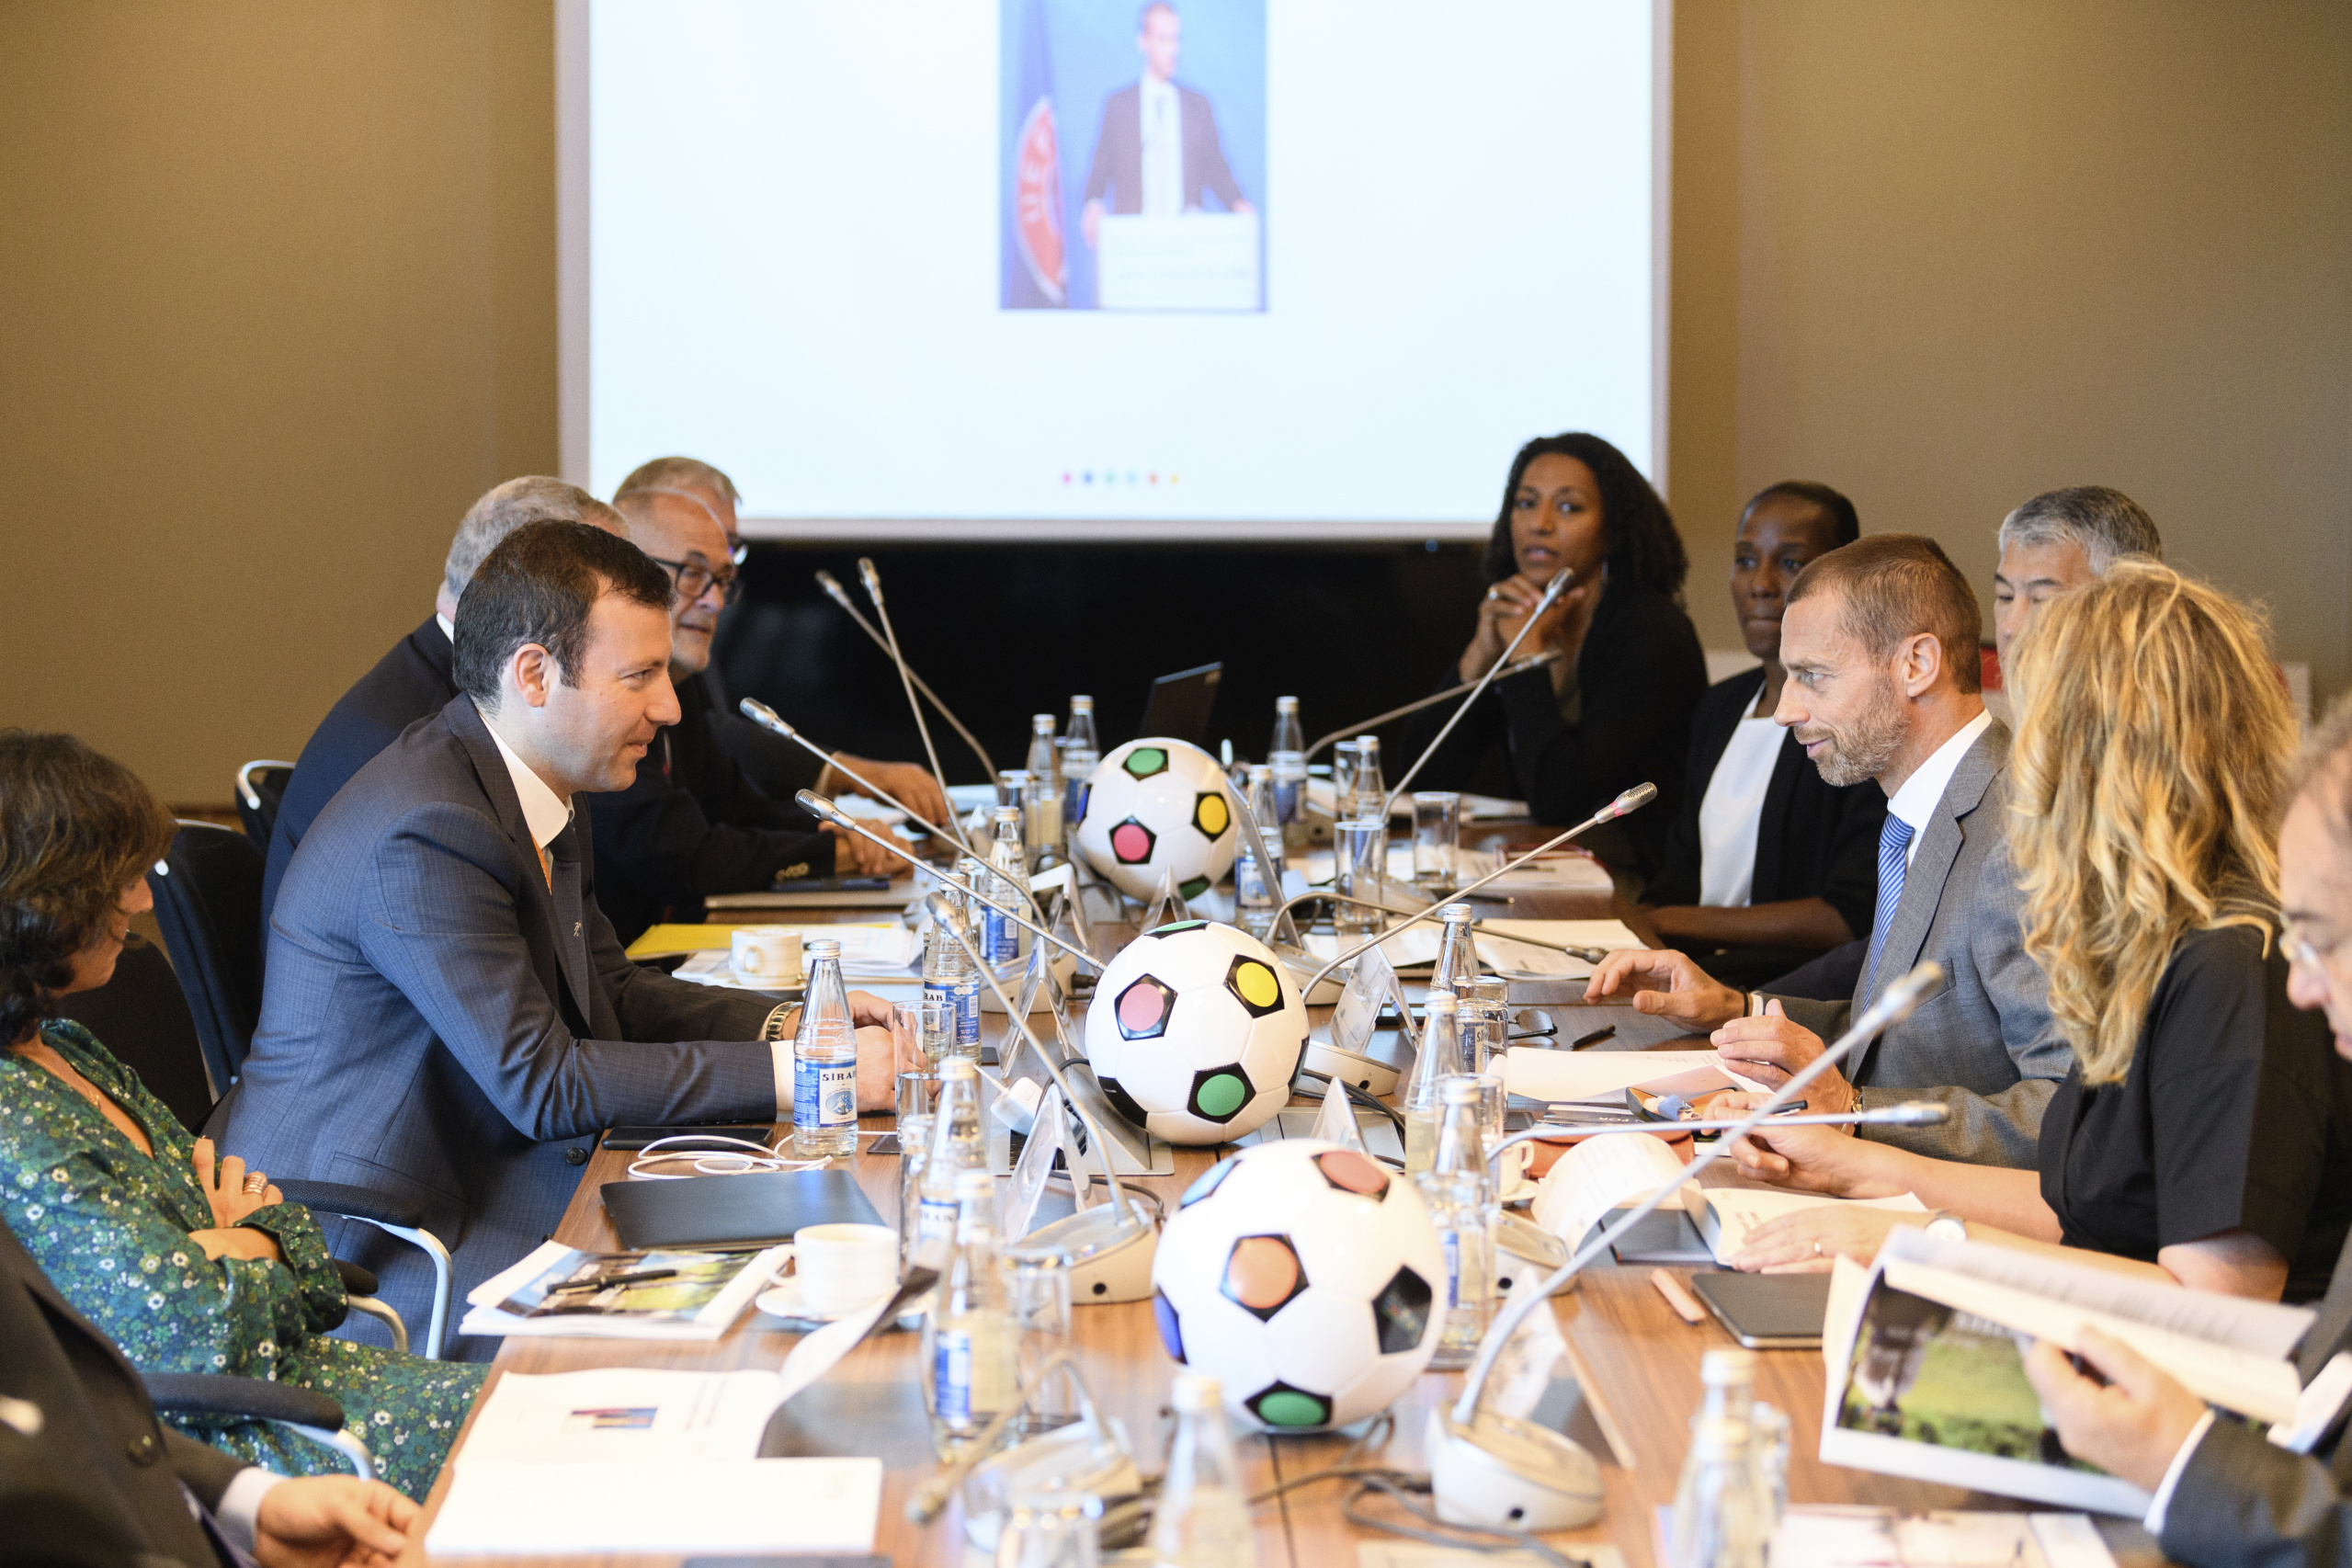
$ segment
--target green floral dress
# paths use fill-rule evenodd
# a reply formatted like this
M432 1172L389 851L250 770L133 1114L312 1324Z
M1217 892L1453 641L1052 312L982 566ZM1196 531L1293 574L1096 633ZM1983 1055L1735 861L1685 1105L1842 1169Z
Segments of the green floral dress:
M154 1154L144 1153L70 1085L38 1062L0 1051L0 1205L11 1228L67 1300L113 1339L141 1371L212 1373L276 1380L327 1394L342 1403L348 1431L369 1449L381 1478L423 1502L489 1369L444 1363L324 1335L346 1312L346 1294L312 1213L293 1203L259 1209L241 1222L275 1237L286 1261L209 1257L188 1234L215 1222L191 1162L194 1138L137 1077L76 1022L49 1020L40 1037L146 1131ZM256 1465L288 1475L347 1473L347 1464L328 1447L267 1423L208 1424L175 1419L180 1430Z

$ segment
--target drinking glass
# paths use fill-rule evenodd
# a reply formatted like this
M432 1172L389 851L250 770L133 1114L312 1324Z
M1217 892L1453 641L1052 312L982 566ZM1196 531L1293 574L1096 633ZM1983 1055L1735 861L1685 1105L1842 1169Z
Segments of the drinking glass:
M917 1070L899 1073L895 1078L896 1096L895 1110L897 1119L902 1124L913 1118L927 1118L936 1113L941 1081L935 1072Z
M1387 823L1383 818L1356 818L1339 821L1335 829L1335 890L1349 899L1381 901L1387 850ZM1384 923L1383 911L1376 904L1335 900L1334 926L1342 938L1359 937L1380 929Z
M938 999L928 999L894 1006L899 1025L911 1035L918 1050L924 1071L935 1073L953 1049L955 1018L952 1003Z
M1016 1354L1018 1381L1027 1385L1048 1361L1071 1346L1072 1302L1067 1257L1058 1253L1008 1250L1004 1256L1003 1267L1008 1305L1017 1336ZM1012 1425L1017 1437L1029 1437L1074 1422L1080 1415L1075 1391L1066 1372L1058 1372L1037 1390Z
M1100 1501L1092 1494L1049 1491L1017 1493L1007 1508L994 1561L996 1568L1098 1568Z
M1456 884L1456 852L1459 840L1461 796L1456 791L1415 791L1411 797L1414 813L1413 865L1415 883L1436 892L1450 892Z

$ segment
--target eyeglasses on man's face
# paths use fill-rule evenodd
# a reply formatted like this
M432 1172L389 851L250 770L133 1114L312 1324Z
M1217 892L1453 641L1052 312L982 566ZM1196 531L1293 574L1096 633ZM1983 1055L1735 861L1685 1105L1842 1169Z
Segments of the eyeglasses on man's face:
M697 555L681 562L655 557L649 558L670 573L681 602L691 603L703 597L715 585L720 591L723 604L733 605L739 597L743 587L740 574L732 564L722 573L715 570Z

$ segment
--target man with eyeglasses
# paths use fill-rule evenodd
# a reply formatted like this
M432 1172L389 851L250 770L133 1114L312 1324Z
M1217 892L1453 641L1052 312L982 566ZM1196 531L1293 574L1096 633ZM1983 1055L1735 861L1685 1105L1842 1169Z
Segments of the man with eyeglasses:
M598 875L597 899L623 945L661 921L701 922L708 895L765 890L782 881L832 874L888 873L896 864L881 846L814 822L794 803L765 794L713 737L706 706L680 700L680 719L659 733L627 790L594 797L590 815ZM672 578L670 676L680 687L706 671L720 613L738 589L737 567L719 518L699 496L679 489L654 488L626 493L617 503L633 542Z
M2076 1371L2062 1347L2045 1340L2032 1348L2026 1368L2068 1452L2144 1489L2155 1498L2145 1521L2169 1560L2199 1568L2352 1562L2352 1445L2341 1437L2352 1373L2352 1243L2347 1243L2325 1297L2297 1351L2298 1370L2324 1429L2307 1454L2290 1451L2233 1417L2216 1415L2179 1383L2124 1345L2087 1328L2072 1347L2093 1372ZM2290 999L2300 1007L2326 1013L2337 1054L2352 1060L2352 698L2340 701L2307 747L2279 832L2279 881Z

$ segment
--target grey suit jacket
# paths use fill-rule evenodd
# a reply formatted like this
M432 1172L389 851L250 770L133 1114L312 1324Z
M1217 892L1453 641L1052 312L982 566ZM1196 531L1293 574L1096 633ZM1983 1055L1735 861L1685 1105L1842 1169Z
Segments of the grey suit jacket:
M1782 998L1787 1015L1828 1040L1845 1029L1887 983L1927 958L1944 966L1944 983L1908 1017L1858 1051L1845 1070L1868 1106L1915 1099L1938 1099L1950 1107L1951 1119L1935 1128L1863 1128L1864 1134L1934 1157L2026 1169L2037 1165L2040 1117L2074 1061L2048 1010L2046 977L2022 949L2019 887L2007 850L2005 768L2009 733L1996 720L1965 754L1920 837L1875 974L1864 974L1850 1003Z
M2169 1559L2198 1568L2280 1568L2286 1565L2352 1565L2352 1510L2346 1494L2352 1487L2352 1446L2337 1441L2331 1454L2324 1445L2317 1458L2289 1453L2225 1415L2219 1416L2186 1465L2167 1509L2160 1542ZM2306 1384L2337 1354L2352 1347L2352 1240L2347 1240L2325 1298L2298 1352L2299 1371Z
M372 1187L415 1201L455 1257L459 1293L517 1259L549 1234L565 1208L597 1134L608 1125L775 1118L778 1106L770 1048L756 1039L771 1004L675 980L631 964L595 903L592 850L577 823L550 845L553 889L544 880L508 770L471 699L463 696L414 726L354 776L312 826L292 859L272 915L262 1017L240 1081L211 1121L225 1145L273 1175ZM343 1221L335 1251L379 1272L385 1295L412 1325L422 1324L431 1278L418 1253ZM460 1341L460 1354L495 1347Z

